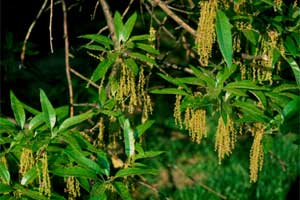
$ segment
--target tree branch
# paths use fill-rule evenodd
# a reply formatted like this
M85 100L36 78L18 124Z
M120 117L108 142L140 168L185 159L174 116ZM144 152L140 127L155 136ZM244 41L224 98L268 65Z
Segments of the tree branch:
M165 3L159 0L152 0L152 4L155 5L157 5L168 15L183 28L187 31L193 35L193 37L196 37L196 31L187 24L180 18L171 10L168 7Z
M74 108L73 103L74 105L73 94L73 90L71 77L69 59L69 47L68 32L67 15L67 9L66 5L65 0L61 0L63 13L63 25L64 33L65 51L65 59L66 75L68 84L69 94L70 111L70 115L71 117L74 116Z

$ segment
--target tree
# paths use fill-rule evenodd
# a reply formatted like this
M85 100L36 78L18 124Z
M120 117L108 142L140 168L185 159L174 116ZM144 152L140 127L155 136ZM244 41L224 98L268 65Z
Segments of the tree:
M251 183L256 183L271 141L280 140L290 134L299 141L299 99L300 72L299 68L300 48L299 31L300 9L296 2L268 1L194 1L166 2L158 0L140 2L140 11L131 0L126 7L111 13L113 3L109 4L104 0L96 1L95 12L102 12L106 22L97 33L86 33L76 36L80 44L79 50L86 53L99 64L90 71L78 73L78 66L71 66L70 61L71 56L68 24L68 14L73 6L84 6L86 2L67 2L63 0L56 2L62 4L65 62L69 101L69 106L54 107L43 90L40 90L40 110L25 104L10 91L10 99L14 120L0 117L1 131L0 191L5 199L25 197L31 199L118 199L132 199L133 189L146 174L156 174L157 170L152 166L147 165L147 159L161 155L163 151L147 149L145 144L152 139L144 135L158 120L150 117L160 101L156 96L165 95L174 98L174 124L170 127L188 133L192 141L201 145L205 139L213 141L219 164L232 154L240 139L251 140L249 172ZM49 12L50 20L49 27L50 51L54 50L52 42L52 21L55 2L45 0L35 20L28 30L21 52L21 61L25 64L27 43L34 26L42 14ZM88 102L82 103L74 91L82 87L91 97L85 98ZM74 84L75 79L87 81L86 83ZM227 198L213 191L219 198ZM63 192L59 187L66 187Z

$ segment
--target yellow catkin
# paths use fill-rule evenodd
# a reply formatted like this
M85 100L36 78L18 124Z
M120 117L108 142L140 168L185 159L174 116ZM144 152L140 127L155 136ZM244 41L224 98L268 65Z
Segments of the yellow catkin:
M240 13L241 8L244 7L244 6L246 2L245 0L242 0L238 1L234 1L234 10L236 13Z
M175 120L176 126L177 124L180 128L184 127L182 125L182 119L181 114L180 107L182 96L183 95L176 95L176 99L174 109L174 113L173 113Z
M74 200L77 198L75 197L80 197L80 186L79 182L75 177L71 176L70 175L67 179L66 183L66 187L65 192L68 193L68 200Z
M217 4L217 0L211 0L209 1L201 1L200 4L200 15L196 36L196 41L195 41L199 57L199 61L202 66L206 66L208 65L208 61L211 55L213 43L215 42L215 23Z
M281 7L283 2L282 0L274 0L274 5L273 6L275 13L277 11L281 11Z
M260 123L255 123L252 132L254 135L254 139L250 152L250 182L256 182L258 177L258 171L261 171L263 166L264 153L263 148L262 141L264 130L264 128L262 124Z
M24 148L23 147L21 155L20 160L19 172L22 177L26 172L32 168L34 164L34 160L32 150Z
M3 155L0 160L0 164L1 164L7 169L9 169L8 166L7 160L5 156L6 155ZM0 178L0 182L4 183L5 184L9 185L9 182L8 182L4 179L1 177Z
M198 109L196 110L188 108L187 108L185 112L185 124L187 131L188 129L189 134L194 142L201 143L203 137L207 137L206 117L206 111L202 109Z
M218 125L216 134L215 149L218 153L219 164L221 164L221 161L225 158L226 154L227 156L231 154L232 150L234 149L237 138L237 132L235 128L234 129L234 124L232 120L228 115L227 118L227 122L226 126L223 119L220 115L218 122Z
M104 143L103 144L104 132L105 127L103 118L101 117L98 123L99 130L97 138L94 143L94 146L101 147L102 147Z
M137 88L137 92L138 96L137 97L138 105L142 105L142 123L143 123L148 120L149 113L150 114L151 114L153 109L152 108L151 99L149 95L147 93L145 89L146 82L144 74L144 68L142 67L140 68L138 84Z
M262 40L262 55L264 55L267 59L262 60L260 63L262 67L258 68L256 71L257 77L260 83L261 83L264 81L269 81L269 83L271 86L273 82L272 78L273 64L273 51L275 47L276 49L277 42L279 35L276 31L269 31L267 32L269 37L270 38Z
M49 173L48 168L48 163L47 152L43 150L39 153L38 160L41 164L39 168L38 166L39 187L39 191L41 195L44 195L50 198L51 194L51 185Z

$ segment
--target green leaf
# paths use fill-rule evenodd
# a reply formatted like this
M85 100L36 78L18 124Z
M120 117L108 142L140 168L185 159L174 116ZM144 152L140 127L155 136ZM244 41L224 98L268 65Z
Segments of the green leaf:
M87 112L82 114L66 119L60 126L58 132L64 131L65 130L71 127L72 126L76 125L92 117L95 114L92 112Z
M245 29L247 30L244 30L242 31L244 35L247 39L249 41L253 44L256 45L259 37L259 33L255 32L257 31L251 30Z
M289 102L283 109L282 113L284 117L285 121L287 120L296 114L299 115L300 113L300 97L297 98Z
M130 124L129 119L125 119L124 124L124 138L125 148L125 152L128 158L129 158L133 156L135 151L135 147L134 142L135 144L134 136L134 132L131 127Z
M265 95L264 92L255 90L251 90L250 92L260 101L265 109L267 108L267 100Z
M0 128L3 129L4 127L8 127L12 129L16 128L15 127L15 124L11 121L5 118L0 117Z
M41 113L33 117L30 121L28 126L29 130L33 130L41 125L45 122L45 119L43 113Z
M0 194L3 194L8 193L14 190L13 189L11 186L4 184L0 182Z
M180 78L176 78L177 80L184 84L197 85L202 86L206 86L206 85L205 81L198 79L200 78L194 77L184 77Z
M122 41L126 42L129 38L131 34L135 24L137 18L137 14L135 13L132 15L131 15L127 21L124 26L123 34L124 40Z
M150 120L146 122L137 126L135 130L135 138L138 138L142 136L146 130L150 128L154 123L156 121L152 120Z
M116 13L115 11L114 20L114 28L117 40L118 40L118 43L121 43L119 42L124 41L124 26L122 21L122 17L118 11Z
M50 172L58 176L67 177L72 176L76 177L91 178L96 179L97 177L96 173L93 171L85 167L74 166L72 167L65 167L61 166L63 167L56 167L50 170Z
M232 54L233 56L232 42L231 25L229 21L229 20L225 14L225 13L220 10L217 10L216 21L216 27L217 39L219 46L219 47L227 65L229 68L232 64Z
M127 66L131 69L135 76L138 75L138 70L139 72L138 67L138 66L134 60L135 59L129 58L127 59L124 60L124 61L126 65Z
M44 119L48 127L52 130L55 124L56 120L56 113L53 107L48 98L42 89L40 89L40 100L42 108L43 116L44 114Z
M102 51L108 51L106 49L101 46L97 45L94 45L89 44L85 45L82 45L81 47L89 50Z
M205 81L208 87L212 88L215 87L215 80L208 75L202 72L202 71L191 65L189 65L192 70L196 76L198 78L199 78L200 81Z
M109 68L110 68L115 61L117 57L117 55L116 54L112 54L112 55L100 62L97 67L94 71L91 77L91 79L94 83L95 82L104 77Z
M10 183L10 174L8 170L4 164L0 162L0 176L4 183L5 184L9 185Z
M94 41L105 46L105 47L109 47L110 45L114 45L113 44L112 40L105 36L96 34L88 34L84 35L78 37L80 38L89 39Z
M23 195L31 198L35 200L49 200L49 199L41 194L40 193L40 192L28 189L29 188L18 187L18 189L22 195L23 197Z
M257 90L270 90L266 88L261 86L256 85L252 80L241 80L243 81L232 82L228 83L224 88L225 90L228 89L240 89Z
M97 182L93 187L90 194L90 199L88 200L106 200L107 198L107 196L105 192L107 188L107 184L101 182Z
M252 103L239 101L237 101L231 105L241 108L243 113L247 116L249 116L251 117L253 121L257 121L265 123L266 122L272 120L269 117L265 116L262 110L261 110Z
M298 86L300 86L300 69L297 63L293 58L289 57L290 58L286 58L286 60L289 64L292 69L294 76Z
M140 159L147 158L155 157L165 152L163 151L145 151L147 152L136 154L138 155L135 155L134 159L136 160Z
M138 48L143 50L147 52L147 53L154 54L158 55L159 53L159 51L155 49L155 48L148 44L140 43L135 43L135 46Z
M35 166L33 167L25 173L21 180L21 185L27 185L31 183L38 177L38 174L37 167Z
M94 161L85 157L82 152L74 148L66 148L64 152L71 158L80 165L85 166L89 169L93 170L95 173L100 174L105 174L104 170Z
M150 34L146 34L144 35L140 35L132 36L129 41L139 41L148 40L150 36L148 35Z
M285 41L284 40L284 45L290 54L295 57L298 56L297 49L297 48L294 41L292 37L288 36L287 37Z
M137 59L146 63L151 64L155 66L157 66L157 65L154 59L151 58L143 54L135 52L133 52L128 55L131 57Z
M118 181L114 181L116 182L113 182L113 185L117 192L121 197L124 200L132 200L132 198L128 190L128 189L124 183Z
M290 84L284 83L279 85L273 89L273 92L278 93L283 92L281 91L292 90L298 90L298 91L300 90L300 86L294 85L296 84Z
M11 108L12 108L15 119L17 123L23 130L24 126L26 118L24 108L22 104L17 98L11 90L10 92Z
M159 172L156 169L146 168L147 169L143 168L124 168L126 169L121 169L115 174L115 178L122 177L132 176L137 175L150 174L155 175Z
M174 88L164 88L162 89L155 89L150 91L150 93L159 94L168 94L183 95L190 95L184 91L180 89Z

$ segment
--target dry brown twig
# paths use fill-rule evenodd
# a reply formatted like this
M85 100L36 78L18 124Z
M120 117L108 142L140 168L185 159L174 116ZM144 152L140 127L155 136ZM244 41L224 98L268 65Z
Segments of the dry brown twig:
M69 45L68 34L67 9L66 5L65 0L61 0L63 13L63 25L64 33L65 51L65 61L66 75L68 84L69 94L70 112L70 117L74 116L74 108L73 104L74 104L73 94L73 90L70 70L69 57Z
M88 78L84 76L80 73L75 70L76 69L70 68L70 70L73 74L86 81L91 85L96 88L98 89L101 87L98 85L94 82Z
M192 37L196 37L196 31L186 23L180 18L170 9L169 8L165 3L159 0L153 0L151 1L153 6L157 5L168 15L183 28L191 34L194 36Z
M21 62L23 63L25 59L25 55L27 43L33 29L36 24L37 21L43 12L47 4L48 0L44 0L44 1L37 15L36 16L35 20L32 22L26 34L23 44L21 53L20 58L21 58Z
M53 41L52 31L52 27L53 11L53 0L50 0L50 13L49 17L50 15L49 24L49 34L50 50L52 54L54 52L53 48L53 44L52 40Z

